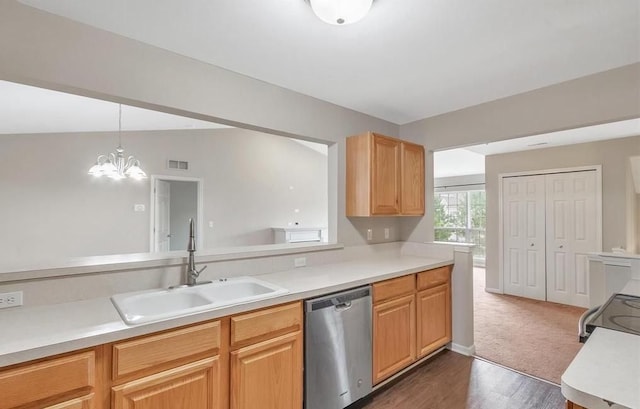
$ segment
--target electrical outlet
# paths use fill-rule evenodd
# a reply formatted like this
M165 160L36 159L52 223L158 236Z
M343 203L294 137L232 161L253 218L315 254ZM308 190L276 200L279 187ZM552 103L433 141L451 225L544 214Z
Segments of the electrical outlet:
M294 267L302 267L306 266L306 257L299 257L294 259Z
M16 292L4 293L0 294L0 309L4 308L15 307L23 305L23 291L17 291Z
M390 235L390 228L385 228L384 231L384 237L385 239L389 239Z
M372 240L373 238L373 230L371 229L367 229L367 240Z

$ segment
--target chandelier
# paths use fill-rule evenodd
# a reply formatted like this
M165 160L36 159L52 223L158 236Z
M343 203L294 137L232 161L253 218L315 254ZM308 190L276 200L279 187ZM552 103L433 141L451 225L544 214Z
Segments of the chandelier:
M125 159L124 150L121 145L121 135L122 105L119 103L119 118L118 135L119 143L115 153L113 152L106 155L99 155L94 165L89 169L88 174L98 177L104 176L116 180L127 178L138 180L147 178L146 174L140 167L140 162L133 155Z

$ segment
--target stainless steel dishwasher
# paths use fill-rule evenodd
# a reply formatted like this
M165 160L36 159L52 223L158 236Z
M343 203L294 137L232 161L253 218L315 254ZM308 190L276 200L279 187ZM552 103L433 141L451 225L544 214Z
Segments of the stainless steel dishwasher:
M341 409L369 394L372 389L372 314L371 286L366 286L305 301L305 409Z

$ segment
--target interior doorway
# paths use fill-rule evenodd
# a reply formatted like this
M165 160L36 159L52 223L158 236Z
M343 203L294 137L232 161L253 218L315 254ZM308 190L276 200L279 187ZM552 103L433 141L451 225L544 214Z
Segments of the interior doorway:
M196 242L197 248L202 248L203 239L202 235L203 179L196 178L156 175L151 175L150 221L150 252L161 252L186 250L189 234L189 219L194 219Z

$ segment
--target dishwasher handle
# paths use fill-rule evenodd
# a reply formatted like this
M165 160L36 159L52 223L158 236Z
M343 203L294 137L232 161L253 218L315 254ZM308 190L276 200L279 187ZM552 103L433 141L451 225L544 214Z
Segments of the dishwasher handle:
M330 294L326 296L305 301L305 312L311 312L326 308L334 308L338 311L343 311L351 308L353 301L371 296L371 289L370 285L365 287L357 288L356 289L334 294Z
M335 309L338 311L344 311L350 309L352 305L352 302L350 301L340 302L339 303L337 299L332 299L332 302L334 302Z

